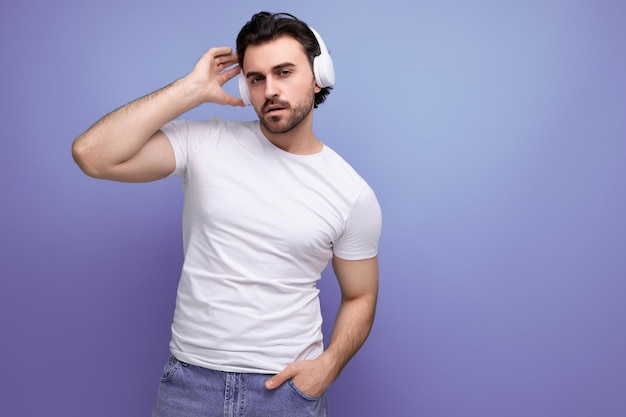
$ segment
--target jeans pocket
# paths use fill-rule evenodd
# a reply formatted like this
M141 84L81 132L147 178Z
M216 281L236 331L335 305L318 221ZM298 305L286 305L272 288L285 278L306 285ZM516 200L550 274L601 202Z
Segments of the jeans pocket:
M183 364L183 363L179 361L172 355L170 355L169 359L165 366L164 365L163 371L161 377L161 382L164 383L171 381L171 380Z
M293 381L292 379L291 379L287 381L288 386L290 386L293 391L300 397L308 401L317 401L323 396L319 396L317 397L308 395L302 392Z

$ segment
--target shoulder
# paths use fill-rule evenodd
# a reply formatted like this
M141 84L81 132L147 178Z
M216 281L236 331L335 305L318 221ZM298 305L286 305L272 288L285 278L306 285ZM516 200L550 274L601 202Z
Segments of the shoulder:
M169 122L160 129L167 137L174 147L185 147L193 152L200 146L204 146L219 143L223 139L227 141L233 141L233 138L240 140L254 134L256 124L252 121L245 121L227 120L219 118L212 118L205 120L190 120L182 119Z
M329 146L325 145L324 151L325 161L329 174L337 185L347 187L359 193L369 185L367 183L363 178L351 164Z
M223 131L222 130L236 132L247 131L254 130L255 122L251 121L246 122L244 121L228 120L220 118L210 118L212 119L200 120L190 120L182 119L170 121L160 129L167 135L170 136L199 134Z

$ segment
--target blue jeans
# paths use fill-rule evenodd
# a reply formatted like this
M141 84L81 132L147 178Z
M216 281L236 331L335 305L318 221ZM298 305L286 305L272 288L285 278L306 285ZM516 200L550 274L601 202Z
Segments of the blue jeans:
M291 380L274 390L267 390L263 385L270 375L258 374L222 372L183 363L171 356L164 368L152 417L319 417L328 417L328 409L326 397L311 397L302 393Z

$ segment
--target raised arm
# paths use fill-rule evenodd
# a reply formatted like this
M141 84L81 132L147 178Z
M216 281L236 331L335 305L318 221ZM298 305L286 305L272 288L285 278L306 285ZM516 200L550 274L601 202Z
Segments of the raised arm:
M188 75L157 91L134 101L106 115L74 140L72 154L77 164L87 175L98 178L120 181L135 182L146 182L163 178L170 174L175 168L174 152L168 140L159 129L168 122L194 107L206 102L224 105L243 106L243 101L226 93L222 86L239 73L236 54L228 47L211 48L201 57Z
M361 260L347 260L334 256L333 261L333 267L340 286L342 299L335 322L330 342L325 352L314 360L295 362L289 365L281 372L266 381L266 387L272 390L291 378L298 388L304 393L311 396L318 396L324 393L333 381L338 377L345 366L367 339L373 323L378 293L378 257Z

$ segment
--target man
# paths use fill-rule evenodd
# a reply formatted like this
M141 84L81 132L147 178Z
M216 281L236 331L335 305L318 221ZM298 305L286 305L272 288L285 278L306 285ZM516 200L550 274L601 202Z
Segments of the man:
M347 163L315 136L312 126L313 108L324 101L334 78L331 61L320 64L316 59L330 59L324 44L306 24L290 15L260 12L239 31L236 54L228 47L212 48L201 57L189 74L156 92L128 104L102 118L74 141L73 157L84 172L93 177L121 181L146 182L178 174L184 185L183 231L185 258L178 290L170 346L172 356L165 367L153 416L163 417L180 416L328 416L325 391L365 341L373 323L377 295L378 277L377 246L381 228L380 208L371 188ZM243 107L243 100L229 95L221 86L241 73L241 92L253 106L260 120L243 122L215 119L197 122L172 120L203 102ZM341 288L341 303L328 347L323 349L320 308L316 283L330 260Z

